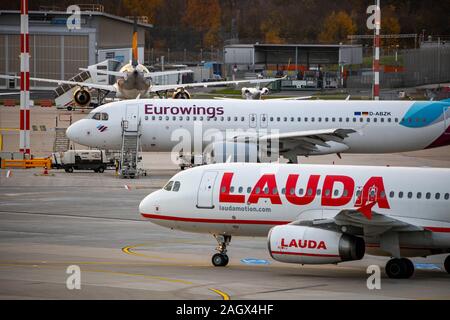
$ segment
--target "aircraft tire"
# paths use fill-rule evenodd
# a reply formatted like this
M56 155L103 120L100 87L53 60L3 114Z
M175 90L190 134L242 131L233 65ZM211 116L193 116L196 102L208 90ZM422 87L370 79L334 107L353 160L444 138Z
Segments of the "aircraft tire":
M212 258L212 264L216 267L223 267L227 265L229 261L229 259L227 255L218 253L216 254L214 254Z
M389 261L386 265L385 270L389 278L396 279L407 279L411 277L413 275L414 271L414 267L412 263L409 259L404 258L400 259L394 258Z

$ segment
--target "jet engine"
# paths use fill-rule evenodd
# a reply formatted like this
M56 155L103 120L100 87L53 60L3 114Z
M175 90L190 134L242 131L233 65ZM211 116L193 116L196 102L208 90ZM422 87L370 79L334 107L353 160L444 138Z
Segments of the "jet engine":
M272 258L280 262L302 264L326 264L357 260L362 259L365 253L365 243L362 238L339 232L311 227L292 225L284 225L272 228L268 236L268 248Z
M244 99L251 100L258 100L262 98L262 96L270 94L269 93L269 89L265 87L261 89L257 88L248 88L244 87L241 91L242 92L242 96Z
M188 91L183 88L178 88L173 94L172 98L175 99L191 99L191 97Z
M84 88L80 87L82 88L79 88L74 91L73 98L76 104L83 107L89 104L91 100L91 95L89 91Z

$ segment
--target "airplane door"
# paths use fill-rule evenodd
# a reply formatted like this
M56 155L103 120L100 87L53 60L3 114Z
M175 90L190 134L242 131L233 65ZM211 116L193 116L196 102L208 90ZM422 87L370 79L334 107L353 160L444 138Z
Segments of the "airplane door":
M444 109L445 125L445 134L450 135L450 131L446 129L450 126L450 109L449 107L445 107Z
M215 183L218 173L215 171L207 171L203 174L198 191L197 198L197 208L212 209L214 208L213 197L214 187Z
M252 128L256 128L257 126L257 115L255 114L250 114L249 117L249 127Z
M268 127L268 123L267 114L261 114L260 119L260 127L262 128L266 128Z
M126 113L124 127L129 131L137 131L138 129L139 109L139 105L137 104L127 104L126 107Z

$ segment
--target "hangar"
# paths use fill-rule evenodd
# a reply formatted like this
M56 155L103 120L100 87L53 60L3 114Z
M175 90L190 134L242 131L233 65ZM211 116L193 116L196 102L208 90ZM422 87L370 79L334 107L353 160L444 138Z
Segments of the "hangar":
M121 61L128 61L131 49L131 39L133 27L133 20L105 13L101 5L87 6L80 5L81 10L81 29L68 29L66 23L70 14L64 10L30 11L29 16L30 50L30 77L57 79L67 79L79 73L79 67L85 67L107 59L115 59ZM20 51L19 41L20 27L20 12L16 10L0 10L0 74L17 75L20 69L19 55ZM139 56L143 58L145 43L145 33L153 26L147 23L138 22L138 38ZM0 80L0 89L18 89L18 81L9 80ZM35 83L31 81L31 89L51 89L47 83Z
M338 69L338 66L343 67L349 65L362 64L363 60L363 49L362 45L326 44L236 44L224 46L224 61L229 73L246 72L260 72L269 77L287 75L289 79L282 82L283 89L300 87L291 81L304 81L305 77L312 80L306 87L310 88L326 87L326 79L318 80L323 75L313 73L328 72L330 68L334 71L333 75L329 72L324 76L333 79L334 85L329 82L329 86L338 86L337 82L342 83L342 76ZM320 85L322 80L323 86Z

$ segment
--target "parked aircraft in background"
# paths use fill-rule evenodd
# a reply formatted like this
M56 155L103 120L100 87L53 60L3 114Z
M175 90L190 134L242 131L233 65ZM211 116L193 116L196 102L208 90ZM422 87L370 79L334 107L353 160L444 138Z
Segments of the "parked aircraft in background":
M167 91L174 91L172 97L175 99L190 99L190 94L186 89L190 88L214 86L227 85L237 85L243 83L253 83L253 84L266 83L281 80L277 78L233 81L205 82L197 83L165 85L156 85L152 83L152 78L158 76L191 73L191 70L176 70L156 72L150 72L143 64L139 63L138 57L137 26L135 22L132 40L132 60L118 71L96 70L97 74L111 75L117 77L117 81L113 85L62 80L39 78L30 78L31 81L51 83L59 85L65 84L78 87L73 96L74 100L78 106L85 106L89 104L91 100L91 95L90 90L95 89L103 91L106 96L110 91L115 93L116 98L123 99L150 98L153 93L159 96L162 92L166 97ZM0 75L1 79L20 79L20 76ZM91 69L79 68L83 71L95 72L95 71Z
M202 137L200 154L205 149L214 150L213 162L235 161L236 148L258 156L258 161L265 161L260 156L263 151L276 152L295 163L298 156L350 153L384 153L403 152L438 147L450 144L450 101L429 102L399 101L328 101L315 100L295 101L265 100L261 101L243 100L180 100L142 99L115 102L104 105L94 110L84 119L77 121L68 128L67 135L72 141L86 146L114 150L121 150L123 121L126 121L128 127L140 131L140 142L142 151L169 152L180 142L172 136L175 130L185 129L192 138L198 136L195 127L201 124L204 133L213 128L222 133L222 140L211 141ZM108 129L100 131L97 129L100 125ZM227 130L231 130L231 134L226 134Z
M232 236L268 237L268 249L272 258L280 262L302 264L329 264L362 259L366 253L394 257L386 264L386 274L392 278L410 278L414 272L414 265L407 257L422 257L450 252L450 169L341 166L236 163L226 163L199 167L178 173L161 189L149 195L140 203L139 210L142 216L154 223L169 228L192 232L213 234L219 243L218 252L212 258L213 266L224 266L228 264L227 248ZM450 255L444 261L445 270L450 273Z

